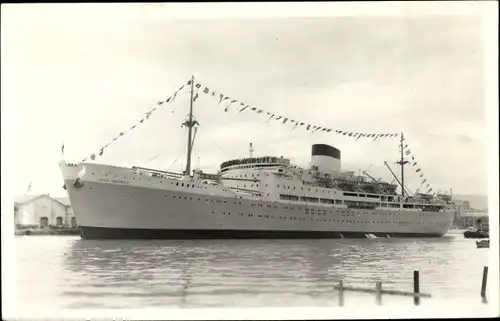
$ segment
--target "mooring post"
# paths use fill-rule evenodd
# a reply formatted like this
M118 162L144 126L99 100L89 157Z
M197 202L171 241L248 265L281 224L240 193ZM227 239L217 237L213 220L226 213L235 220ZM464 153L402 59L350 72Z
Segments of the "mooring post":
M378 281L377 283L376 281L376 303L379 305L381 305L382 301L382 282Z
M339 281L339 287L338 285L339 295L339 306L343 306L344 304L344 294L343 281Z
M484 300L486 297L486 292L487 280L488 270L488 266L484 266L483 271L482 285L481 290L481 296Z
M414 283L414 294L419 294L419 271L414 271L413 275ZM418 296L414 296L414 303L415 305L419 305L420 303L420 299Z

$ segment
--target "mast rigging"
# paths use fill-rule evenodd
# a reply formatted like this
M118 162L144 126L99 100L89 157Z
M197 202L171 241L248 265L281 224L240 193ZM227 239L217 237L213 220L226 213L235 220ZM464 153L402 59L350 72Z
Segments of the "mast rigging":
M198 122L195 120L193 120L193 107L194 97L193 99L194 91L194 76L192 76L190 83L191 87L190 98L190 106L188 118L182 125L187 126L188 128L187 152L187 157L186 168L184 172L184 176L185 175L191 176L191 158L193 145L194 143L192 135L192 130L195 125L198 125Z
M384 161L384 163L387 167L393 176L396 181L402 186L402 190L404 191L404 188L401 182L397 177L390 167L386 161ZM404 193L402 193L403 198L404 197Z
M404 160L404 153L403 155L404 149L403 144L404 140L404 136L402 132L401 134L400 147L400 153L401 157L399 161L396 163L399 164L401 167L401 183L400 181L402 197L404 198L405 194L404 181L404 165L405 165L409 162Z

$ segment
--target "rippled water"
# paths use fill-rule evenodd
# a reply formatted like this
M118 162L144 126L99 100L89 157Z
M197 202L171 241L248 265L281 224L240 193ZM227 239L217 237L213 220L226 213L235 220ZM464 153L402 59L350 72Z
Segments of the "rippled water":
M459 235L435 239L288 240L186 240L180 241L82 240L78 237L44 236L32 236L16 237L16 295L19 308L34 309L49 306L62 309L157 308L229 307L334 306L338 304L337 294L333 287L341 278L346 285L368 286L374 287L377 280L383 281L383 287L412 291L413 270L420 270L421 292L430 293L432 298L422 300L422 305L437 300L470 299L470 302L479 302L483 266L488 265L488 249L477 249L474 241ZM346 306L358 304L362 302L375 304L374 295L346 292L345 297ZM408 297L383 296L383 305L394 304L413 305L413 299Z

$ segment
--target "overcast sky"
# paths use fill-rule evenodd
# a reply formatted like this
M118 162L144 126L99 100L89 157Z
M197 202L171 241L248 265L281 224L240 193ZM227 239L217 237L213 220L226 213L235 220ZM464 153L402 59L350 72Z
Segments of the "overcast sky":
M404 18L392 16L301 18L193 19L173 20L151 12L165 10L153 5L143 5L149 10L101 11L95 6L85 11L73 5L62 11L56 6L31 6L2 8L2 137L14 142L10 155L16 171L13 193L22 195L33 178L32 192L62 195L62 179L56 163L61 159L61 144L65 143L65 160L78 161L100 149L118 134L134 124L159 101L168 97L193 75L205 86L261 109L315 125L356 132L404 132L413 155L435 191L452 188L455 193L487 194L487 184L484 83L483 28L478 15L421 15ZM393 163L399 157L398 141L394 139L358 141L331 133L312 133L277 121L267 122L267 117L249 112L238 113L234 107L226 113L217 99L201 94L195 105L195 114L200 124L192 161L207 171L216 171L221 163L228 159L248 156L248 143L253 142L256 156L273 155L288 157L297 165L308 166L312 143L326 143L341 149L343 170L368 169L368 173L392 181L391 175L383 164L384 159ZM179 126L188 112L188 90L181 92L173 103L165 105L148 120L110 146L96 162L127 166L136 165L178 171L185 165L186 131ZM409 169L406 177L410 190L418 189L420 177ZM8 119L8 132L4 127L4 116Z

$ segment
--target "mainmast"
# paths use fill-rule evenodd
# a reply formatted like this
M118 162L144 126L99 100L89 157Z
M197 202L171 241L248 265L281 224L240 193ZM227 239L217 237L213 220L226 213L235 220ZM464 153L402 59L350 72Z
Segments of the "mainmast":
M401 157L400 161L396 162L401 166L401 181L402 193L402 197L406 196L405 195L404 182L404 165L408 163L408 161L405 161L404 158L404 147L403 145L404 141L404 137L403 133L401 133L400 148L400 153Z
M387 162L384 162L384 163L391 173L396 181L397 181L397 183L401 185L402 186L403 186L402 184L395 174L390 167ZM405 189L403 188L402 188L403 190Z
M191 172L191 157L193 144L192 129L192 128L199 123L195 120L193 120L193 104L194 98L193 100L194 90L194 77L193 75L190 82L191 86L190 103L190 108L188 118L182 125L186 126L188 127L188 131L187 154L187 158L186 169L184 173L184 175L186 175L190 176Z

